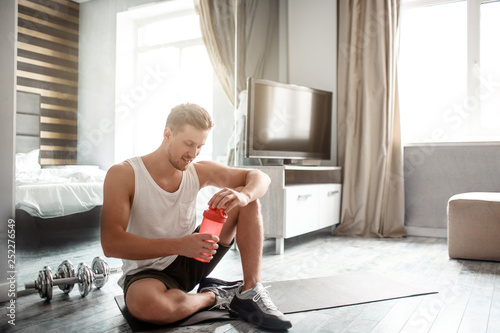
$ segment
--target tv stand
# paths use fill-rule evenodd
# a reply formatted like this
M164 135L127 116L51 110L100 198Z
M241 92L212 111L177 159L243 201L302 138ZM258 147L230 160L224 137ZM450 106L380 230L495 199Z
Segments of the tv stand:
M341 178L341 168L330 166L308 166L283 165L279 166L251 166L251 168L261 170L271 178L271 184L266 194L260 199L264 226L264 238L276 238L276 252L281 255L284 251L284 240L289 238L338 224L340 220Z
M321 160L317 159L284 159L283 161L283 165L292 166L320 166L321 162Z

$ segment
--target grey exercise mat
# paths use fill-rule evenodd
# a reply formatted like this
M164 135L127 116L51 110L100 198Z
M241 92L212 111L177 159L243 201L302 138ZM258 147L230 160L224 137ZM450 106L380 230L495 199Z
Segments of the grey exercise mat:
M349 273L317 278L270 282L264 283L273 301L283 313L291 313L315 310L359 304L392 299L436 293L432 288L412 284L382 275L374 273ZM193 325L212 320L228 320L232 319L227 311L222 310L212 311L199 312L178 323L164 327ZM144 323L135 319L128 313L122 296L117 296L115 299L124 316L134 332L158 329L159 326Z
M291 313L345 306L419 295L436 293L435 289L423 286L415 285L379 274L363 272L365 273L356 273L342 274L325 277L264 283L265 286L269 292L273 301L283 313Z

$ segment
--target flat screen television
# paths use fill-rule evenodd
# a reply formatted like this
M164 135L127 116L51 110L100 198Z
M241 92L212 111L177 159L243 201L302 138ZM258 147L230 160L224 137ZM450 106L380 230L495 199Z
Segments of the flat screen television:
M282 159L286 162L293 163L297 160L329 160L331 156L332 134L331 128L332 114L332 92L315 89L308 87L282 83L261 79L249 78L247 85L248 91L246 151L246 156L250 158Z

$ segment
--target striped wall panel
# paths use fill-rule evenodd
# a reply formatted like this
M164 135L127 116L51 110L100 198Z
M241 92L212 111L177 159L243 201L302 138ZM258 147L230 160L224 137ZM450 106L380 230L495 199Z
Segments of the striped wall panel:
M17 90L27 92L37 93L41 95L40 141L40 164L48 165L76 164L77 156L78 67L79 13L79 5L69 0L18 0L18 42L17 65Z

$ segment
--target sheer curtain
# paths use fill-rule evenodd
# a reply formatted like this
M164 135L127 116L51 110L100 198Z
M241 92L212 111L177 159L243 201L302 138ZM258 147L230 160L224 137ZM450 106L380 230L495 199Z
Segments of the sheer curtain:
M400 10L399 0L339 1L338 99L338 138L339 163L343 168L344 173L341 223L335 231L336 235L363 237L400 237L406 235L404 224L404 195L402 153L400 135L398 96L396 80L396 69L398 42L397 36Z
M238 7L237 26L237 40L238 46L237 59L238 67L237 71L238 79L238 93L246 89L246 82L248 77L263 78L267 59L272 47L272 38L275 32L278 28L279 19L278 15L279 7L279 1L245 0L237 0Z
M223 89L233 106L235 105L235 78L235 29L234 0L199 0L195 2L195 6L200 17L200 26L204 43L213 67Z
M265 69L265 61L270 51L272 37L278 26L278 1L238 0L197 0L195 5L200 16L200 23L203 39L216 74L225 92L232 104L236 107L238 103L236 99L240 92L246 89L246 81L248 77L262 77ZM236 70L234 53L237 45L237 68Z
M232 165L241 164L244 158L243 154L245 117L246 94L241 94L246 88L247 77L263 77L265 69L266 60L271 52L272 37L277 30L279 20L278 16L279 10L279 1L235 0L196 0L195 5L200 16L200 23L203 39L216 75L234 109L234 127L232 136L228 143L228 153L227 164Z

